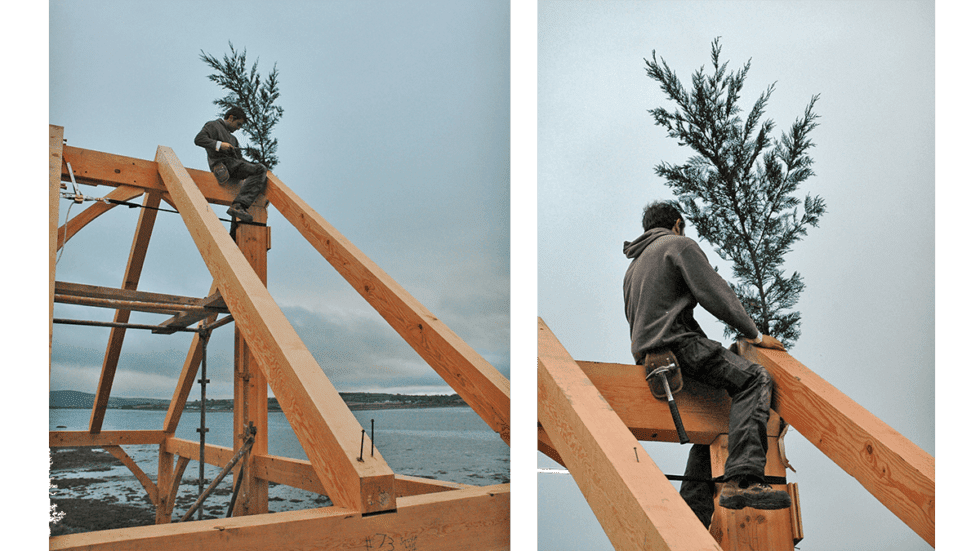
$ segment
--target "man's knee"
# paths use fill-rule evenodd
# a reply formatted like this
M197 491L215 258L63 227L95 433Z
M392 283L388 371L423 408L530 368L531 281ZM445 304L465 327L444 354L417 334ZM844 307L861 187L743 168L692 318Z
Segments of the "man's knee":
M749 368L752 378L752 383L756 386L763 387L770 391L772 390L774 385L772 377L768 371L761 365L753 363Z

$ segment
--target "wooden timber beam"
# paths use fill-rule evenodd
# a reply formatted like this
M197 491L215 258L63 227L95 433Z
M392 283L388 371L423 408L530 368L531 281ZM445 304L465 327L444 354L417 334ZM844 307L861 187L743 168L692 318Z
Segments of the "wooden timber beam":
M105 431L93 434L87 431L49 431L49 447L53 448L60 447L98 447L128 445L162 444L165 440L167 435L162 431L146 430L126 430L122 431Z
M145 194L144 206L149 208L141 209L121 288L128 290L136 290L140 278L157 212L155 208L160 204L160 193L154 192ZM96 433L101 431L108 402L119 360L126 331L125 327L113 327L110 332L90 419L90 432ZM120 309L115 312L113 323L126 324L130 319L130 310Z
M58 229L57 247L60 251L64 244L88 224L117 205L113 203L100 201L92 204L80 213L73 217ZM119 201L128 201L143 194L143 189L130 186L121 186L108 193L104 198Z
M199 189L170 148L159 146L156 159L163 180L232 314L252 353L257 360L306 454L310 458L319 479L335 504L362 512L375 512L395 509L394 474L378 452L372 456L362 453L362 442L370 449L370 439L364 438L362 428L247 261L219 221Z
M509 550L510 487L504 484L408 497L400 500L397 513L362 516L353 510L335 507L120 529L52 537L48 540L50 551L133 551L151 549L180 549L184 551L234 551L268 549L289 549L293 551L316 551L328 549L349 549L455 551L462 549Z
M543 321L539 317L538 360L538 413L540 421L612 543L616 549L687 550L721 550L718 545L653 461Z
M63 162L64 134L64 127L49 125L49 277L49 378L50 376L50 358L52 350L53 340L54 303L58 241L58 231L60 192L60 175Z
M215 293L199 301L196 306L202 309L196 310L186 310L161 323L161 330L155 330L154 333L167 334L172 334L179 328L185 328L193 324L210 317L218 313L223 313L228 311L222 298L219 293Z
M502 374L454 333L386 273L276 177L269 172L267 198L280 212L313 246L381 315L391 326L454 390L505 442L509 442L510 383Z
M204 299L175 295L138 291L134 289L96 286L58 281L55 285L56 294L73 297L119 301L157 303L165 305L172 310L181 310L187 308L199 308L205 306L215 309L215 313L227 313L228 309L220 299L220 295L216 296L212 294Z
M156 162L69 146L65 145L64 150L64 157L71 165L76 182L89 185L128 186L168 193L159 176L159 170ZM237 189L232 186L220 186L210 171L186 169L190 177L206 198L208 202L230 206L237 193ZM65 165L59 177L66 180L70 179ZM166 194L164 198L168 203L175 204Z
M132 472L143 487L151 501L155 504L158 500L158 494L157 489L153 482L146 474L124 450L119 446L103 446L104 449L115 457Z
M878 500L931 545L935 547L935 458L924 451L785 352L757 348L739 340L739 354L766 367L774 379L773 407L788 423L849 474L855 478Z

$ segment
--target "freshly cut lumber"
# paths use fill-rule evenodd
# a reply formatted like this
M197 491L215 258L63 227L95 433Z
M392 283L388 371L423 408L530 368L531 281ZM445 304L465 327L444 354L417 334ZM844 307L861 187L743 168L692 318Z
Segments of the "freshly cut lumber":
M159 170L155 161L145 160L64 145L64 159L70 162L75 181L81 184L113 186L128 186L163 192L168 192L159 176ZM186 169L191 178L210 203L230 205L237 194L237 186L220 186L211 172L202 170ZM67 181L70 177L67 170L67 165L62 165L60 177ZM169 203L174 204L167 194L162 198Z
M49 431L49 447L98 447L124 445L157 444L162 444L167 436L163 431L148 430L125 430L121 431L105 431L98 433L91 433L87 431Z
M275 176L269 172L267 198L280 212L310 243L381 315L391 326L454 390L505 442L509 442L510 383L506 378L411 295Z
M739 354L766 367L774 379L773 408L787 422L845 471L856 479L879 501L931 545L935 547L935 458L930 455L785 352L758 348L739 340Z
M162 178L224 299L258 364L264 373L319 479L336 505L364 512L375 512L395 509L394 475L378 451L372 456L362 452L362 442L370 449L371 444L356 419L229 235L194 182L170 148L159 146L156 159Z
M718 545L622 421L543 321L539 317L538 354L538 409L539 421L616 549L693 550L721 550Z
M63 163L64 133L64 127L49 125L49 188L48 192L49 200L49 294L49 378L50 376L50 358L52 350L53 338L54 301L58 244L58 232L60 193L60 181L61 167Z
M502 551L510 549L510 487L505 485L478 487L400 498L397 512L364 516L351 509L333 507L269 514L120 529L52 537L49 541L50 551L142 551L148 549L179 549L183 551L254 551L262 549L287 549L291 551L319 551L333 549L456 551L463 549Z

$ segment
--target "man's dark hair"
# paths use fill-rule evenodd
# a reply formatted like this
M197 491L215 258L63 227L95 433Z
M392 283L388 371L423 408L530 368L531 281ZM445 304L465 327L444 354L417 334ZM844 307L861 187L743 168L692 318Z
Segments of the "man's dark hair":
M644 210L642 222L644 231L648 231L654 228L659 228L672 229L678 219L684 219L679 211L674 205L669 202L658 201L648 204Z
M236 106L229 109L225 114L225 120L230 116L238 119L242 119L247 121L247 117L245 111L241 108Z

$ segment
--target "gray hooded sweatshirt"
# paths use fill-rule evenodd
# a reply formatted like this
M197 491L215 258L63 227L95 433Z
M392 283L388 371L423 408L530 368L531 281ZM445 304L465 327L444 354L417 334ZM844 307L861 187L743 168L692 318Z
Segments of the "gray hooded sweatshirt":
M759 332L730 286L711 266L706 256L694 240L676 235L669 229L655 228L646 232L632 242L624 242L624 254L632 261L626 272L624 282L625 313L631 329L631 351L637 363L642 363L645 354L656 348L669 346L682 338L706 335L695 320L693 314L694 307L699 304L717 318L727 323L747 337L754 338Z

